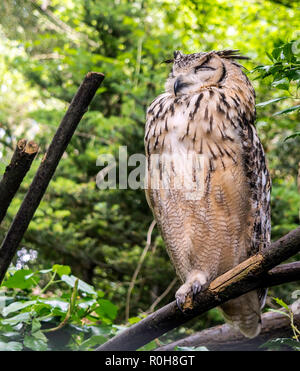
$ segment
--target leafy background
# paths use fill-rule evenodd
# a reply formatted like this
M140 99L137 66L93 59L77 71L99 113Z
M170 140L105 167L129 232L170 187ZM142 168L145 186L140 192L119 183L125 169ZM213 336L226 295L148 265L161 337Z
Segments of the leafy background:
M99 190L96 185L96 176L100 169L95 163L99 155L109 153L118 158L119 145L127 146L128 155L144 152L143 143L145 112L150 102L162 91L170 67L160 63L171 57L174 50L179 49L186 53L233 48L252 58L244 64L257 93L257 129L265 149L273 181L272 200L272 240L278 238L299 225L299 190L297 186L298 167L300 162L299 88L299 22L300 12L297 1L250 1L135 0L8 0L0 3L0 174L5 170L18 138L34 139L40 146L39 154L9 209L7 217L0 227L0 237L3 238L18 208L43 155L69 103L87 71L98 71L105 74L105 80L80 124L31 223L15 261L1 289L0 304L6 311L2 312L0 346L43 350L51 346L51 333L62 338L61 348L90 349L121 329L123 325L137 321L154 308L152 304L169 287L169 291L157 304L156 309L172 300L179 283L174 281L175 275L156 227L152 235L152 243L143 261L130 295L130 312L126 319L126 304L131 281L144 249L152 216L145 200L144 191L127 189ZM173 331L170 338L224 322L215 308L183 328ZM279 296L290 304L292 291L297 287L296 283L273 288L269 296ZM52 332L44 331L63 322L71 307L72 312L63 328ZM75 276L88 285L90 292L75 286ZM23 307L10 307L14 303L29 304ZM71 299L75 293L78 298L72 308ZM58 267L68 270L62 274ZM22 317L14 321L15 314ZM275 305L268 299L268 306Z

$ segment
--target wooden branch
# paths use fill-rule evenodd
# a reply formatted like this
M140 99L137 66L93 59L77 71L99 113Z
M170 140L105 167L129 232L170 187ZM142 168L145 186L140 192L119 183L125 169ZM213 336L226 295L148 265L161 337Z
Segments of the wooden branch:
M183 347L184 346L193 347L204 346L213 351L234 351L236 350L243 351L266 350L266 348L258 348L267 341L276 338L291 338L293 334L289 318L283 314L271 312L267 312L262 315L262 328L260 334L256 337L252 339L245 338L238 330L233 329L230 325L226 324L213 327L209 329L201 331L187 337L155 349L155 351L172 351L177 346ZM295 313L294 318L295 325L300 326L300 311L299 313ZM282 307L280 310L285 311Z
M56 169L56 168L82 117L86 111L98 88L104 79L104 75L96 72L89 72L80 86L59 126L53 139L41 163L26 195L2 243L0 250L0 283L1 283L19 245L36 210Z
M24 138L18 141L17 146L11 160L10 164L7 166L3 176L0 182L0 223L1 223L6 214L8 208L12 200L19 188L26 174L30 168L33 160L38 150L38 145L32 141L27 142Z
M298 262L295 262L284 264L279 265L276 267L270 270L264 279L264 285L266 288L287 283L294 282L300 280L300 261L296 261Z
M147 240L146 245L141 255L136 269L133 275L128 289L126 301L125 315L125 319L126 323L128 322L130 311L130 302L131 294L133 289L138 275L142 266L144 260L149 249L151 245L151 240L152 232L156 224L157 223L154 219L149 227L147 234Z
M262 287L273 286L268 271L275 266L294 255L300 250L300 226L286 235L274 243L264 252L256 254L229 271L212 281L207 290L200 292L194 299L193 306L188 305L184 313L177 308L175 300L172 302L160 309L141 321L125 330L121 333L108 341L96 349L101 351L108 350L135 350L146 344L152 340L173 329L185 323L191 319L229 300L237 297L258 287ZM279 280L275 278L276 285L279 284Z

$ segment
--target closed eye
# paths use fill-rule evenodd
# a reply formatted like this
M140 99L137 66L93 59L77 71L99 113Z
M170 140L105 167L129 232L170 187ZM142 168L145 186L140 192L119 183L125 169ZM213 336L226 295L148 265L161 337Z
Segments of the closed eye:
M194 69L195 74L196 73L200 70L202 71L215 70L215 68L205 65L198 65L200 66L196 66Z

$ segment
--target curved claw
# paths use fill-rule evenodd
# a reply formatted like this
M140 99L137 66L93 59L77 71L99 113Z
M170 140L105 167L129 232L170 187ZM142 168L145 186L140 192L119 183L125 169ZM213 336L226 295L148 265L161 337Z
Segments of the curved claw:
M192 286L192 290L194 295L198 294L200 292L202 287L200 283L198 282L200 281L195 281Z
M176 299L176 303L179 310L183 313L184 313L181 305L181 301L180 298L177 297Z

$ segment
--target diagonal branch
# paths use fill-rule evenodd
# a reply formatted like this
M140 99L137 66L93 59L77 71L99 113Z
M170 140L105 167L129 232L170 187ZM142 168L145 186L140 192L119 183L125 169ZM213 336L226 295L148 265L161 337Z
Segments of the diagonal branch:
M39 6L36 0L30 0L31 3L33 7L39 11L42 15L46 16L50 23L54 26L55 30L59 32L61 31L67 35L68 38L74 42L78 42L81 38L82 39L90 46L97 48L99 45L98 43L88 37L86 34L77 32L77 31L64 22L58 17L56 17L54 13L49 9L45 7Z
M33 160L38 150L38 145L32 141L27 142L24 138L18 141L17 146L13 155L10 163L7 167L0 182L0 223L1 223L6 214L8 208L12 200L19 188L26 174L30 168Z
M191 319L231 299L235 298L256 288L263 287L272 286L269 270L297 253L300 249L300 226L286 235L271 245L266 251L256 254L229 271L212 281L208 289L200 293L195 297L192 308L188 308L182 314L174 301L160 309L138 323L130 327L101 346L96 350L135 350L146 344L152 340L173 329L185 323ZM276 273L271 273L276 285L280 283L280 279L276 279ZM296 276L296 278L300 279L300 275ZM286 276L284 282L287 282Z
M52 177L64 152L74 133L82 117L86 111L98 88L104 79L104 75L96 72L89 72L86 76L79 88L62 120L42 161L22 203L2 243L0 250L0 283L1 283L9 266L22 239L35 212L38 207Z

